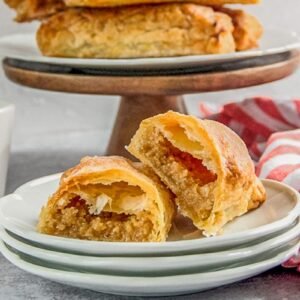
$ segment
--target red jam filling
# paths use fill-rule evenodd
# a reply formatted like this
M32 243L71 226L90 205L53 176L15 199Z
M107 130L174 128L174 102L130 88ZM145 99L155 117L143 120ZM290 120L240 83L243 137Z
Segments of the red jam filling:
M203 161L194 157L190 154L182 151L178 149L171 145L170 150L171 148L171 154L175 159L178 162L188 169L191 175L198 181L199 181L200 185L204 185L214 181L217 179L217 175L212 172L205 167L202 162Z

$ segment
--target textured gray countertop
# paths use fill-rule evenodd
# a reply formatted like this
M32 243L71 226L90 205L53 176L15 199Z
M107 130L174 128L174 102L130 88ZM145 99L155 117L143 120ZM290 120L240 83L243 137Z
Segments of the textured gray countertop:
M45 300L70 299L131 299L128 297L121 297L97 293L90 291L66 286L48 281L25 272L12 265L0 253L0 299L6 300L15 299L41 299ZM299 299L300 291L300 275L293 270L285 270L279 267L263 274L238 283L201 293L178 297L172 297L169 299L220 299L224 300L245 299ZM44 152L14 152L11 159L8 178L8 192L12 191L21 184L34 178L53 173L59 172L76 163L86 153L72 152Z

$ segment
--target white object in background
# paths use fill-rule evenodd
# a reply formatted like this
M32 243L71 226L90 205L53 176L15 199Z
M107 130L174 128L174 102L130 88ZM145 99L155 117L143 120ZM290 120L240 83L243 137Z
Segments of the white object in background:
M12 130L13 128L15 108L14 105L0 100L0 196L4 196L6 182L7 172L11 140Z

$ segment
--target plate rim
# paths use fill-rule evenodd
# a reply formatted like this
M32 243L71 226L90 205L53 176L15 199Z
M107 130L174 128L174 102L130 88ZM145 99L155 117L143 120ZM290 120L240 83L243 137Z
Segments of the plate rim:
M187 251L191 251L190 246L193 250L200 245L203 248L215 247L216 242L224 244L229 243L230 246L234 241L237 242L243 237L244 241L246 236L251 239L248 241L254 240L257 234L257 239L271 232L275 232L287 227L299 216L300 206L300 194L295 190L286 184L272 180L262 179L263 185L274 185L279 189L283 188L291 194L295 200L295 205L288 215L274 222L266 224L256 228L223 236L218 236L200 239L177 241L172 241L165 243L154 242L144 243L132 242L128 243L118 242L88 241L84 241L84 248L99 247L102 251L96 253L116 253L120 253L121 250L128 254L147 253L158 251L161 253L166 253ZM0 199L0 224L15 234L22 237L26 236L26 239L42 244L50 245L55 243L55 247L62 249L71 249L81 252L86 253L81 244L75 239L47 235L31 231L22 230L11 223L7 217L3 215L2 210L4 205L9 201L12 201L7 199L14 197L21 198L20 193L28 187L59 179L62 173L59 173L32 180L20 186L15 192ZM88 253L95 253L92 251L90 249ZM184 248L179 250L179 246Z
M197 55L150 58L132 58L110 59L71 58L64 58L50 57L42 56L39 52L39 56L33 55L24 56L15 54L7 54L1 47L2 43L6 43L14 39L27 37L34 41L36 32L18 33L10 35L5 35L0 38L0 56L24 60L30 62L30 61L34 62L47 63L55 65L74 66L92 66L96 68L114 68L119 67L123 69L125 64L127 68L131 68L135 67L138 68L147 66L156 69L161 68L163 63L165 68L175 64L178 65L190 64L201 65L214 62L216 63L220 62L229 61L254 57L260 57L269 55L282 53L298 49L300 49L300 34L296 31L287 31L274 27L265 28L265 35L277 33L294 38L294 41L284 46L280 46L264 49L253 49L245 51L223 54L211 54ZM36 49L38 51L37 46Z
M91 270L103 269L107 268L115 272L123 272L128 265L136 264L140 264L142 269L146 269L146 265L151 261L155 265L167 260L167 266L178 261L179 257L177 256L149 257L122 257L118 256L108 257L87 255L83 255L60 252L56 250L52 250L40 248L34 245L28 244L17 239L10 235L5 229L0 227L0 239L11 247L24 254L50 263L54 263L69 267L90 269ZM243 259L248 259L266 252L270 250L282 247L283 245L292 241L299 236L300 232L300 217L299 217L296 224L282 233L264 241L244 247L233 249L213 252L185 255L180 255L181 264L190 264L196 260L200 261L200 259L212 261L218 256L216 263L218 265L231 262L230 263ZM145 271L148 273L152 272L175 271L164 265L161 269L157 268ZM210 263L202 263L196 266L198 267L207 267L213 263L209 262ZM122 264L122 267L119 269L114 265ZM145 259L148 263L144 263ZM61 257L63 253L63 260ZM109 260L113 262L106 262ZM131 273L134 269L130 270Z

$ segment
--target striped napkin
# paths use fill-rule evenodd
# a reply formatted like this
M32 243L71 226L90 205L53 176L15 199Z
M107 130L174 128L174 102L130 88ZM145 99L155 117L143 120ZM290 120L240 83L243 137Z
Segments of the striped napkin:
M199 106L199 113L200 118L204 118L213 119L226 125L236 132L244 141L248 148L251 156L256 165L256 173L261 178L271 179L286 183L300 192L300 100L296 99L292 100L278 101L264 97L255 97L236 103L229 103L221 107L214 104L202 102ZM289 261L282 265L289 268L294 267L300 272L300 252L299 256L293 258Z

